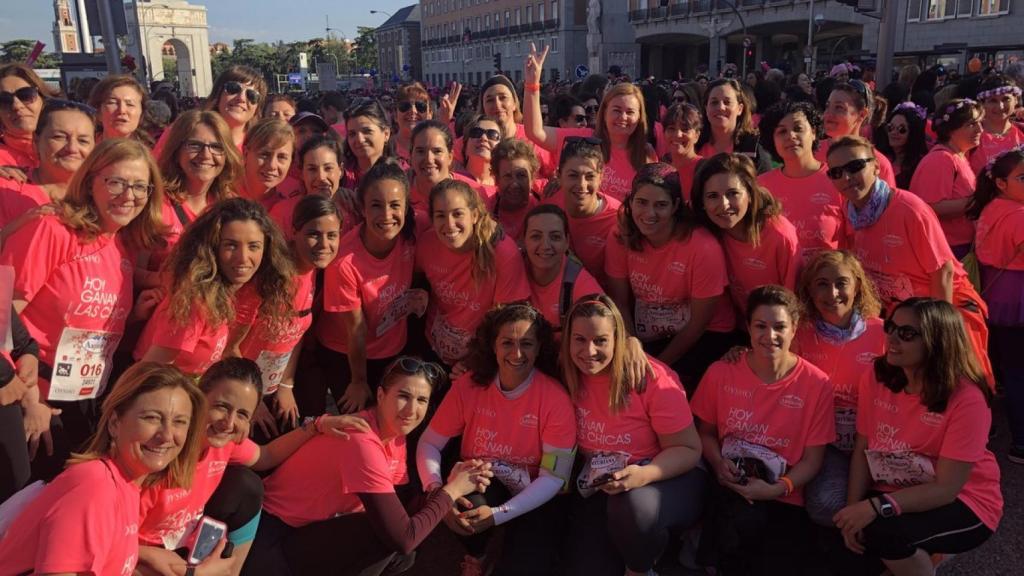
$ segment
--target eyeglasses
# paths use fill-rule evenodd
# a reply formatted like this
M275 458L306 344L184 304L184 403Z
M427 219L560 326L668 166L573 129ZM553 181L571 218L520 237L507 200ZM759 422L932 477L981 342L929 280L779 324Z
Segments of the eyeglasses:
M587 120L587 116L583 114L577 114L572 117L573 118L575 122L579 123L584 122Z
M422 101L410 101L403 101L398 104L398 110L403 113L408 112L414 107L417 113L422 114L426 113L428 106L426 102Z
M584 106L584 111L589 115L596 114L599 109L599 105L592 105L590 106Z
M884 332L888 335L895 334L900 341L904 342L911 342L922 336L921 332L911 326L899 325L891 320L885 320L883 326Z
M241 83L234 81L229 81L224 84L224 91L232 96L237 95L243 91L244 89L246 98L250 104L257 104L260 99L260 93L256 90L252 88L244 88Z
M902 135L908 134L908 128L904 125L896 125L890 124L886 126L889 134L896 133Z
M837 180L843 177L844 173L851 176L857 174L863 170L868 163L874 161L874 158L863 158L853 160L843 165L829 168L826 173L831 180Z
M387 368L382 379L384 382L395 370L399 370L407 375L413 375L421 373L426 376L435 389L444 383L447 378L445 371L439 364L431 362L427 362L415 357L407 356L402 356L393 361Z
M225 148L220 142L212 142L208 143L197 140L189 140L184 143L183 147L189 154L196 155L201 154L205 149L209 149L212 156L223 156L226 152Z
M686 96L675 96L677 97L673 97L673 101L679 103L686 103L688 100Z
M4 91L0 92L0 108L9 108L13 106L15 97L23 104L29 104L34 103L40 94L37 88L31 86L27 86L18 89L13 92L8 92Z
M478 127L473 127L468 132L468 137L471 138L478 139L485 136L492 141L499 141L501 138L501 133L495 129L485 129Z
M112 199L120 197L130 191L135 199L145 199L153 192L154 188L153 184L146 182L140 182L130 183L125 179L118 177L104 177L103 180Z

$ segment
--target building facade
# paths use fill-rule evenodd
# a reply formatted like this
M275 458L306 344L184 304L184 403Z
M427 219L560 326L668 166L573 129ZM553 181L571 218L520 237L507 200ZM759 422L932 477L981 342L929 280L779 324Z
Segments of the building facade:
M69 0L55 0L54 5L55 17L53 31L54 41L56 46L55 51L59 53L77 53L81 51L79 45L77 28L72 16Z
M384 81L422 80L423 67L420 34L420 6L415 4L400 9L379 27L374 31L378 53L378 73Z

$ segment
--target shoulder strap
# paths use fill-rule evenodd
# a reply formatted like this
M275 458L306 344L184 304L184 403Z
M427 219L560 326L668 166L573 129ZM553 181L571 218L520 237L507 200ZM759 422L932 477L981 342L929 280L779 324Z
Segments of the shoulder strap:
M191 223L191 219L189 218L182 205L175 202L171 202L174 211L179 221L183 227L187 227Z
M575 255L570 255L567 260L563 276L559 300L559 319L560 323L564 323L564 319L572 305L572 296L575 283L582 268L582 264Z

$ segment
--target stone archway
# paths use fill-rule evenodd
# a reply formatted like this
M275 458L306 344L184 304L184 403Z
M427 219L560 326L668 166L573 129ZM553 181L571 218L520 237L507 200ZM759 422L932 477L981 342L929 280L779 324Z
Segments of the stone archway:
M178 83L181 96L205 96L209 94L213 83L210 58L208 30L205 7L191 5L183 0L164 0L160 4L135 2L126 12L128 26L135 35L131 51L138 61L144 64L144 70L149 82L165 80L174 82L174 78L164 78L163 51L165 43L172 46L177 63Z

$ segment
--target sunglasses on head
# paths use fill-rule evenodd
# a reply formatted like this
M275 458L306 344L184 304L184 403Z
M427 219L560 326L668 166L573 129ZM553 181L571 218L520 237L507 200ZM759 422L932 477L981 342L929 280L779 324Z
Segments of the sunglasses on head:
M437 363L423 361L421 359L409 356L402 356L395 360L386 370L383 380L386 380L394 372L398 370L407 375L415 375L421 373L426 376L434 387L441 385L446 377L444 369Z
M27 86L18 89L12 92L0 91L0 108L9 108L13 106L15 97L23 104L30 104L36 101L40 94L37 88L31 86Z
M904 125L897 125L889 124L887 127L887 131L890 133L897 133L902 135L908 133L908 128Z
M243 87L242 83L235 81L229 81L224 84L224 91L232 96L237 95L244 90L245 96L247 100L250 104L255 104L259 102L260 98L260 94L256 89Z
M404 113L410 111L414 106L417 113L422 114L426 113L428 107L426 102L422 101L412 101L408 100L406 101L399 102L398 106L398 110Z
M468 132L469 139L470 138L478 139L485 136L492 141L499 141L501 138L501 133L495 129L485 129L478 127L473 127Z
M889 319L884 321L883 328L887 335L891 335L895 333L898 339L904 342L911 342L922 336L921 332L911 326L899 325Z
M844 173L851 176L860 173L866 166L870 162L874 161L874 158L863 158L853 160L843 165L829 168L826 173L829 178L833 180L837 180L843 177Z

